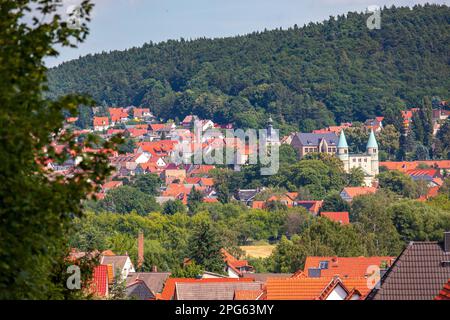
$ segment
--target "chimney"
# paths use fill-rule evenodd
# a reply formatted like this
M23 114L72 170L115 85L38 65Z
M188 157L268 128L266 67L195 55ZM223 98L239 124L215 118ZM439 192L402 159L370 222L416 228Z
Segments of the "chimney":
M158 269L156 265L155 265L153 266L152 267L152 272L154 273L158 272Z
M339 257L335 256L334 257L333 256L331 260L332 262L332 267L337 267L338 265L338 258Z
M138 269L141 269L144 261L144 236L142 231L140 231L138 237L138 263L137 265Z
M448 232L444 232L444 250L446 253L450 253L450 232L446 231Z

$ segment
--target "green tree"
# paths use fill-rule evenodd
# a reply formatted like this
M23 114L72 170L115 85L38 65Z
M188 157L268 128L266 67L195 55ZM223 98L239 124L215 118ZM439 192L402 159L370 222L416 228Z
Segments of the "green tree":
M223 273L224 267L224 262L221 250L223 246L221 240L218 235L217 231L211 223L202 221L197 224L189 241L189 257L199 265L208 271L220 273Z
M94 191L97 183L101 183L109 172L106 154L82 153L83 147L91 145L94 139L88 139L81 145L77 145L68 132L61 131L64 119L63 111L75 117L79 105L91 105L92 101L75 95L65 96L52 100L46 98L47 69L44 62L45 58L58 56L57 46L69 47L84 40L88 32L86 24L93 5L87 1L83 1L80 8L82 23L78 29L70 28L57 13L59 1L53 0L31 1L13 1L6 0L1 2L0 19L0 135L3 139L0 146L2 181L0 188L1 201L0 212L0 238L4 244L0 250L0 299L60 299L79 296L80 292L67 289L62 275L67 264L67 238L71 229L73 217L82 215L81 201ZM50 162L63 163L70 155L80 156L81 161L73 177L62 177L51 173L42 164ZM53 146L58 144L68 146L62 153L56 152ZM113 148L109 142L104 148Z
M164 203L162 212L165 214L172 215L176 213L185 213L186 211L186 207L182 202L181 200L177 199L175 200L168 200L168 201Z
M376 194L360 196L353 199L351 209L351 219L355 227L364 237L362 238L364 242L369 255L397 255L402 247L399 235L395 227L390 213L387 209L387 205L396 199L392 194L384 192L377 192Z
M355 186L353 187L361 186L364 181L365 174L361 167L355 167L354 169L353 167L347 175L347 186Z
M343 200L341 197L339 192L333 192L329 194L324 198L324 200L323 205L321 209L322 211L331 212L338 212L347 211L347 213L350 209L350 206L347 201Z
M136 147L136 144L133 138L127 138L124 142L118 146L118 150L119 152L124 154L129 153L133 153Z
M191 214L196 213L197 210L200 205L203 201L203 194L193 186L190 193L189 193L187 201L187 205Z
M434 140L435 144L434 154L441 159L450 159L450 119L447 119L442 125L440 129L436 135L435 142Z
M146 215L151 212L158 211L160 208L154 197L143 192L135 188L128 186L124 186L112 190L107 193L105 199L101 200L99 204L102 209L122 214L126 214L135 211L141 215Z
M388 210L393 220L395 226L400 235L401 239L406 242L413 241L441 241L444 231L450 230L450 213L417 201L408 200L395 203L390 206Z
M417 186L411 177L401 172L396 170L389 171L383 172L378 175L379 183L381 188L389 190L398 194L399 195L410 198L416 198L419 196Z
M155 196L159 194L159 189L161 185L162 181L158 175L154 174L143 174L145 175L140 175L136 178L132 184L132 186L136 188L142 192L146 194Z

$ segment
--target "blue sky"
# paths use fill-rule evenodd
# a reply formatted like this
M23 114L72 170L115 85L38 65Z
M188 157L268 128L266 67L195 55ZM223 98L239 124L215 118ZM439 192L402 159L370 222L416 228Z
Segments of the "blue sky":
M362 11L370 5L410 5L429 2L449 5L449 0L426 1L402 0L393 1L375 0L92 0L95 4L90 25L90 34L87 40L76 49L63 48L60 52L60 57L46 60L47 65L51 67L63 62L91 53L114 50L119 50L139 46L149 41L158 42L170 39L194 39L200 37L223 37L249 33L254 31L281 27L286 28L296 24L300 26L311 21L322 21L332 15L342 14L351 11ZM66 6L77 4L81 0L63 0Z

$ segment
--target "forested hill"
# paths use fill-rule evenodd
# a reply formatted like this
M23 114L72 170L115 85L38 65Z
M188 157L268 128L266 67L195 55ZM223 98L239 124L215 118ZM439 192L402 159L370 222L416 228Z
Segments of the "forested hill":
M74 92L89 93L99 104L149 106L156 115L165 118L180 119L191 112L222 123L233 122L242 126L256 127L264 123L270 113L279 126L286 128L290 125L308 130L347 120L361 120L381 114L390 115L394 109L421 104L424 96L448 98L450 85L450 10L448 6L427 5L410 8L386 8L382 10L381 30L369 30L365 24L369 14L352 13L302 27L294 26L287 30L275 30L228 38L169 41L157 44L146 44L142 47L87 56L61 65L49 71L51 96Z

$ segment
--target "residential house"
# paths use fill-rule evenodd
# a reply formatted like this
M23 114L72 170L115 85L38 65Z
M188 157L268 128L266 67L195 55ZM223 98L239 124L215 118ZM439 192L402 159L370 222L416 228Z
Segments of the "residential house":
M193 127L194 123L200 119L195 115L189 115L185 117L181 123L181 125L185 128L189 128Z
M352 202L355 197L363 195L372 194L376 193L377 189L378 188L372 187L346 187L341 191L340 195L342 199L348 202Z
M352 123L341 123L341 125L339 126L330 126L323 129L313 130L312 133L319 134L330 133L334 133L337 135L339 135L342 130L346 128L348 128L352 126Z
M106 131L109 127L109 121L108 117L94 117L93 119L93 123L94 131Z
M379 132L383 129L383 126L382 122L384 119L384 117L376 117L373 119L369 119L365 121L365 127L368 129L378 133Z
M224 258L225 265L225 269L224 270L228 275L231 278L237 278L241 277L246 273L250 273L254 272L253 266L249 265L249 264L247 260L240 260L236 258L227 251L224 249L222 249L221 252Z
M123 182L121 181L108 181L102 185L102 191L103 193L107 193L109 191L116 188L123 186Z
M342 279L345 279L350 277L357 278L367 278L373 274L373 268L386 269L391 266L395 258L388 256L357 257L317 256L308 256L305 261L305 264L302 273L308 277L313 278L321 277L330 278L338 276Z
M203 285L224 283L247 284L254 283L253 279L237 278L211 278L205 279L183 278L168 278L160 295L156 295L158 300L171 300L184 299L187 297L186 293L190 289L183 288L177 295L176 291L180 284L194 284ZM243 289L243 287L228 287L222 288L222 290L228 292L223 296L214 295L216 299L222 298L226 298L228 300L233 300L228 297L233 297L235 290ZM192 288L192 293L202 291L201 287ZM191 295L193 299L199 297L201 293ZM217 292L215 287L211 292ZM251 288L254 289L258 287L252 286ZM206 289L206 287L202 287Z
M309 211L309 212L315 216L317 216L323 204L323 200L301 200L295 202L295 206L300 206L304 208Z
M135 270L132 262L129 256L127 255L102 255L100 259L100 264L103 265L111 265L115 276L117 275L116 272L120 275L122 279L126 279L128 276L130 272L135 272Z
M115 125L119 123L123 123L128 121L129 119L128 120L129 115L128 114L128 110L124 108L108 108L109 116L110 114L111 124L114 125Z
M324 217L330 220L341 224L342 225L347 225L350 223L349 218L349 212L321 212L319 216Z
M407 246L394 262L391 267L384 275L381 279L381 284L373 289L367 299L370 300L432 300L440 294L440 292L450 278L450 232L444 232L444 241L440 242L434 241L412 242Z
M203 132L204 132L209 129L213 129L214 127L214 122L210 120L198 120L194 121L194 126Z
M130 273L126 279L126 289L127 297L129 297L140 300L152 300L156 299L157 295L162 293L163 288L165 283L170 276L170 272L133 272L135 273Z
M234 300L236 293L244 291L258 291L262 293L263 284L258 282L251 281L233 281L235 282L225 281L223 282L220 281L216 282L207 283L195 282L180 282L176 284L175 289L174 300L218 300L222 301L229 300Z
M163 178L166 184L178 183L182 183L185 181L186 177L186 170L184 169L166 169L163 174Z
M154 117L149 108L133 108L133 117L136 119L149 119Z
M343 279L338 277L328 278L314 278L303 277L299 278L288 278L284 279L274 278L269 278L264 288L264 292L260 300L359 300L366 296L371 290L367 287L367 278L349 278Z
M420 111L420 108L412 108L408 110L403 110L401 111L401 115L403 119L403 125L406 133L408 133L411 127L413 116L416 112Z
M259 188L255 188L257 189L241 189L236 192L234 196L236 200L243 202L245 205L250 206L254 199L256 195L260 193L263 190Z
M432 169L415 169L407 170L405 173L411 177L414 181L423 181L427 182L428 186L431 187L442 186L443 182L443 178L441 174L440 173L439 169L435 169L431 168Z
M380 162L380 167L384 167L388 170L397 170L402 172L406 172L409 170L417 169L430 168L439 169L442 176L446 172L450 172L450 160L425 160L423 161L410 161L394 162L392 161Z
M100 298L106 298L109 294L109 282L108 269L107 265L100 264L102 265L95 266L93 272L92 280L89 287L89 292L93 294L95 297Z

